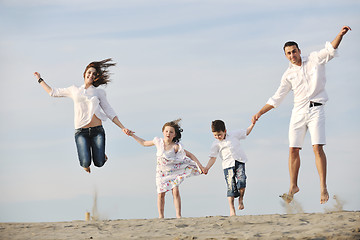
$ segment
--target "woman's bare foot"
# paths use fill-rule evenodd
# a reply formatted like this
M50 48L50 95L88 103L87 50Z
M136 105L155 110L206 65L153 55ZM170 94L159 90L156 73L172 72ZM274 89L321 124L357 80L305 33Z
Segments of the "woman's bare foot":
M326 188L325 188L321 190L321 196L320 203L323 204L327 202L329 198L329 196L328 192Z
M106 154L105 155L105 162L107 162L108 158Z
M239 204L238 208L239 210L243 210L244 209L243 198L239 197Z
M90 167L88 167L84 168L85 171L89 173L91 173Z

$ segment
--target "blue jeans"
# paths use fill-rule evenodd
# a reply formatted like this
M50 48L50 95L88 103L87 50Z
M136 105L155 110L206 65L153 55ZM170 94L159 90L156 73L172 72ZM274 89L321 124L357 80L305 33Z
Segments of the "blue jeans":
M105 132L103 126L95 126L97 127L84 128L80 128L75 130L75 139L80 165L85 168L89 167L91 164L91 158L93 161L95 166L100 167L104 165L106 160L105 159Z
M239 190L243 188L246 188L246 177L247 179L245 172L245 163L240 163L242 162L235 161L235 165L236 166L225 169L224 170L225 179L227 184L227 197L232 197L236 198L240 196Z

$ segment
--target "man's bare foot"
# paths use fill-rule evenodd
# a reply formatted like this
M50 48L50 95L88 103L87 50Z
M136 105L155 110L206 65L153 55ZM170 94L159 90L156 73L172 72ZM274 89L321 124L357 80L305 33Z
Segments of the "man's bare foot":
M240 198L239 196L239 204L238 208L239 210L243 210L244 209L243 198Z
M298 192L299 192L300 189L296 186L291 188L290 187L288 194L293 196L295 194Z
M293 200L294 196L294 193L295 195L298 191L299 193L299 188L296 186L291 188L290 189L288 193L285 193L279 196L280 197L286 202L289 203Z
M86 167L88 168L84 168L85 171L89 173L91 173L90 168L91 167Z
M287 194L289 193L285 193L279 196L280 197L286 202L289 203L293 200L293 195Z
M320 203L323 204L327 202L329 198L329 196L328 192L326 188L325 188L321 190L321 196Z
M288 203L289 203L293 200L294 196L294 193L295 195L298 191L299 193L299 188L296 186L290 188L288 193L287 194L285 193L279 197L283 198L282 199Z

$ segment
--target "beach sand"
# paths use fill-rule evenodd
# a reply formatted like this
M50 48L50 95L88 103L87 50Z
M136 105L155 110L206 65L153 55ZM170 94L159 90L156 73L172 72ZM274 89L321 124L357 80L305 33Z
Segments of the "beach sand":
M336 239L360 239L360 212L344 211L338 212L318 213L277 214L267 215L252 215L228 217L226 216L213 216L194 218L170 219L140 219L118 220L84 221L56 222L34 223L0 223L0 240L6 240L24 239L29 240L45 240L96 239L108 240L129 239L225 239L231 240L238 239L311 239L315 240Z

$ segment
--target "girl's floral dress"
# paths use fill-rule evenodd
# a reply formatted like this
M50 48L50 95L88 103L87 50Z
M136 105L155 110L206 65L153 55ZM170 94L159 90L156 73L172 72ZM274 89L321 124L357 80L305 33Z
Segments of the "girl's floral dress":
M164 142L162 138L154 137L153 141L157 149L157 153L156 154L157 158L156 179L157 192L159 193L168 191L181 184L186 177L201 175L197 164L188 157L187 157L182 145L183 144L178 143L179 147L178 151L176 154L174 148L166 151L164 148Z

